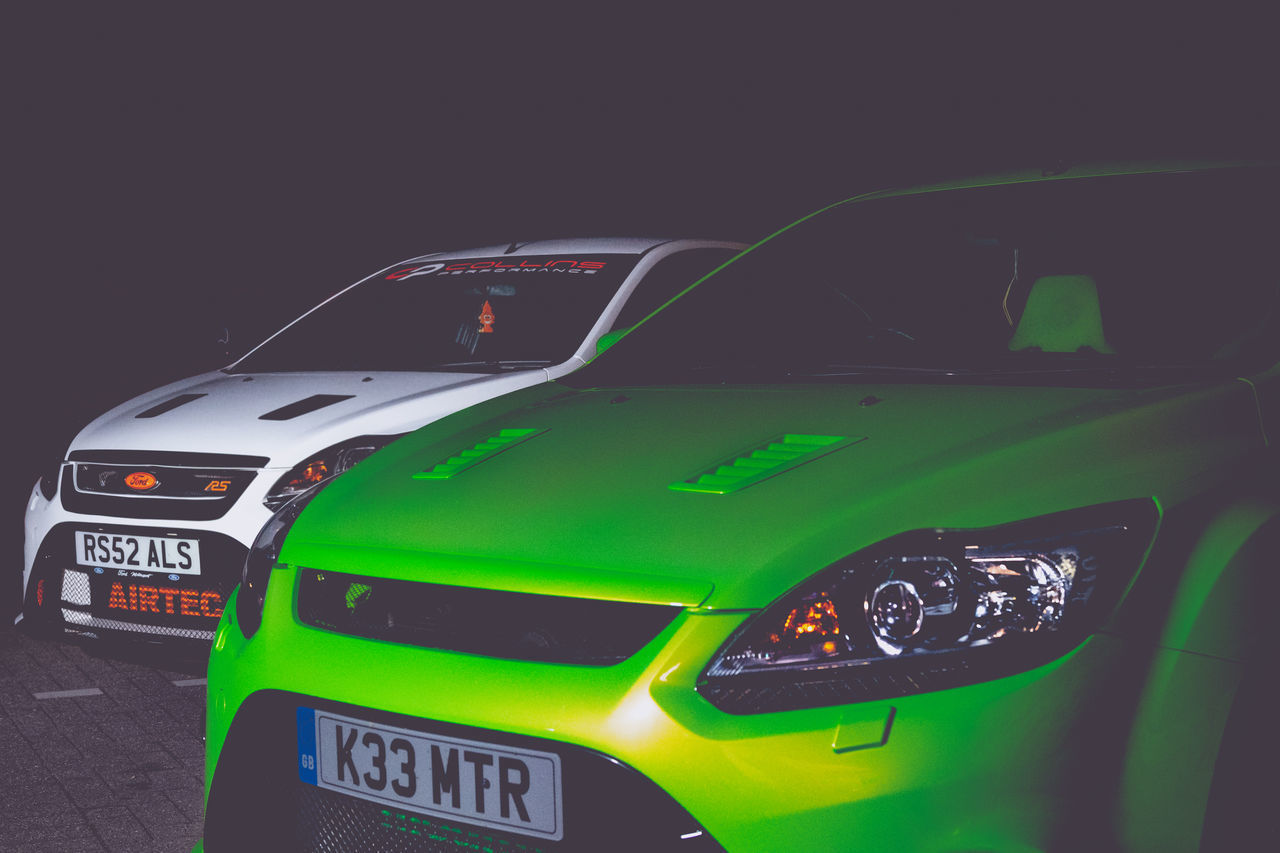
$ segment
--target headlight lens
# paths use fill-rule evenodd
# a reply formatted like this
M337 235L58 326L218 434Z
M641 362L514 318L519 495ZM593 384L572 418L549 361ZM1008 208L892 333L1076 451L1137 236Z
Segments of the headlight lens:
M48 467L42 474L39 481L39 486L42 494L46 500L52 501L56 496L60 479L63 460L59 459Z
M267 507L274 510L315 486L347 470L383 446L396 439L399 435L383 436L362 436L330 447L308 458L281 477L273 486L263 501Z
M299 494L279 508L263 527L249 550L242 573L242 579L236 601L236 615L239 626L246 637L252 637L260 627L268 582L272 571L278 560L286 535L307 504L321 491L324 485L317 485L310 490Z
M1150 501L1134 501L1075 511L985 530L917 530L859 552L822 571L746 623L719 652L700 679L698 690L724 711L754 713L878 699L958 686L1033 668L1064 654L1095 629L1132 579L1155 529L1156 509Z

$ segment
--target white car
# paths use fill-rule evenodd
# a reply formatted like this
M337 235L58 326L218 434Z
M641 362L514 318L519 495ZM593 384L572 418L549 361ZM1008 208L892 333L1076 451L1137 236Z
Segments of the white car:
M226 368L169 384L117 406L89 424L75 437L62 460L34 485L26 508L22 613L16 619L33 629L100 639L130 639L177 644L210 642L225 601L238 582L248 547L273 512L293 495L343 471L378 448L409 431L481 401L559 377L581 366L619 334L745 247L724 241L594 238L518 243L417 257L382 270L332 296ZM486 520L478 520L475 535L484 537Z

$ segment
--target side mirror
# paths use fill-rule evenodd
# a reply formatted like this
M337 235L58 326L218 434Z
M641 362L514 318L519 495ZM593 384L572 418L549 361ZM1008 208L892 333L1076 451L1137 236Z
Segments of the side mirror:
M598 356L612 346L629 332L630 328L614 330L603 335L598 339L596 347L596 355Z

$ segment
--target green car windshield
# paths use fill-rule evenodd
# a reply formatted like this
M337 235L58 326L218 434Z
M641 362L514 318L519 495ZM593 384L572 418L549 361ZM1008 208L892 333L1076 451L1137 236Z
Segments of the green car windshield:
M386 270L338 295L288 326L228 370L233 373L304 371L437 371L492 372L548 366L573 356L639 259L635 254L576 254L482 257L436 261L429 257Z
M674 301L565 383L576 386L861 381L993 382L1023 384L1152 384L1238 369L1243 361L1254 363L1274 345L1277 285L1273 247L1277 231L1276 170L1261 167L1049 180L913 194L842 203L806 219L745 254Z

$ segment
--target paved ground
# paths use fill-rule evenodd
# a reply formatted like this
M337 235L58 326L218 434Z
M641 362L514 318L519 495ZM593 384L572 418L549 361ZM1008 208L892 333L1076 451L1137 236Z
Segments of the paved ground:
M32 639L4 622L0 622L0 853L176 853L189 850L200 834L202 812L204 675L198 663L151 665L96 658L75 645Z

